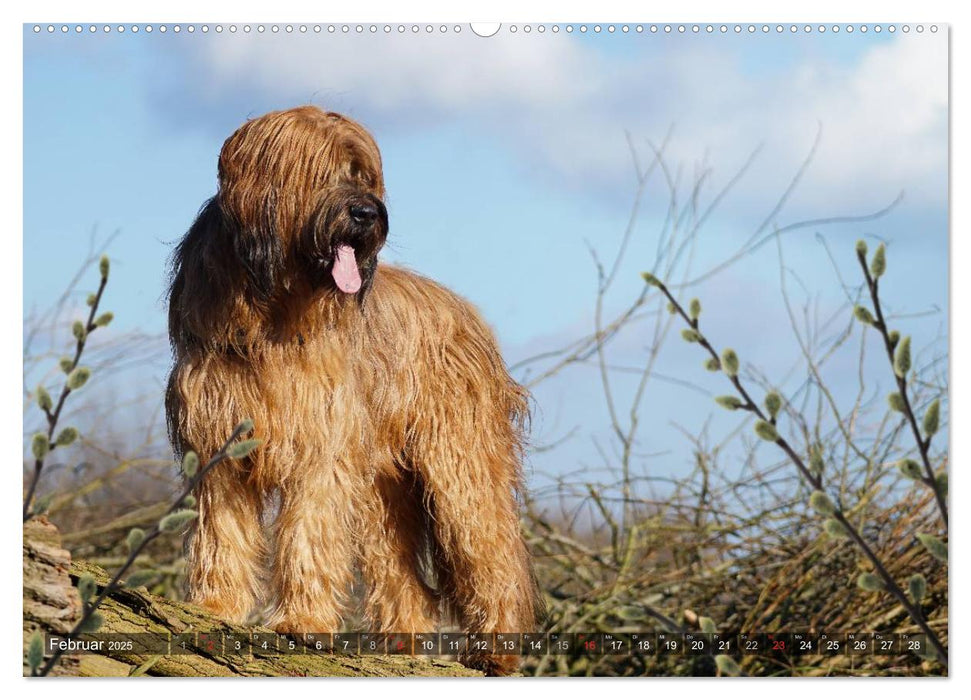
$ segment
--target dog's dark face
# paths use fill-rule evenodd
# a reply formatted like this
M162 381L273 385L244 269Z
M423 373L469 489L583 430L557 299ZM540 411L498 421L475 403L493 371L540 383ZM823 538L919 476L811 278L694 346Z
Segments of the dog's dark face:
M354 298L363 305L377 270L377 256L389 234L380 153L370 133L351 119L313 107L302 107L268 114L243 124L223 145L219 158L219 191L205 205L174 253L169 315L171 338L195 338L206 341L257 333L260 318L268 319L320 297Z
M269 114L246 123L225 142L219 158L220 208L236 224L238 240L235 248L243 266L255 277L254 291L264 295L270 288L304 281L345 294L366 294L377 266L376 257L387 236L388 228L380 154L372 137L362 126L345 117L310 106Z
M322 193L295 246L295 255L308 278L315 287L334 288L339 293L365 295L372 283L377 264L377 256L387 237L388 225L387 209L381 199L374 194L353 184L336 186Z

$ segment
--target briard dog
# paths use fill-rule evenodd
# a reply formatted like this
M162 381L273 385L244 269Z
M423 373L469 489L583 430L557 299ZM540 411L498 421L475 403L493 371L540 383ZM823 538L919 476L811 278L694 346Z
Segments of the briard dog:
M407 270L377 263L389 229L381 157L374 139L359 123L339 114L307 106L273 113L248 121L223 144L218 161L218 192L204 206L174 252L169 303L169 333L176 357L165 400L171 435L177 452L196 451L203 460L217 451L238 421L250 417L263 444L246 458L221 463L205 476L196 494L199 516L187 542L189 599L237 623L264 602L270 605L270 623L278 632L338 632L349 604L356 566L366 586L363 614L374 632L431 632L442 614L452 615L469 632L526 632L534 627L540 602L518 520L527 393L509 376L491 331L471 304L434 282ZM500 675L518 667L517 656L470 654L464 663ZM273 495L279 508L272 528L264 528L264 513Z

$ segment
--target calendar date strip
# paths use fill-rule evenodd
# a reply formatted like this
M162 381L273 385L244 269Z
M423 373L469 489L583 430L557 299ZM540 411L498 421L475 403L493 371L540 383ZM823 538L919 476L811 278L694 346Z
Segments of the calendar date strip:
M192 632L188 633L88 634L76 639L49 634L45 639L45 654L110 654L158 655L191 654L262 656L281 654L386 654L446 656L474 653L538 656L552 655L591 656L661 655L678 656L719 654L776 656L913 655L924 657L930 648L925 634L859 633L683 633L659 632L615 633L310 633L303 634Z

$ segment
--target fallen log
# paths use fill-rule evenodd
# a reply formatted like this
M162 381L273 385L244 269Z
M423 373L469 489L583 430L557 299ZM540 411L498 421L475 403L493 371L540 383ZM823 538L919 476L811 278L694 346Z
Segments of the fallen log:
M97 635L153 635L157 638L174 639L173 634L185 645L181 653L135 653L103 645L98 651L90 653L65 653L50 675L97 676L167 676L190 677L235 676L367 676L389 677L476 676L482 675L457 663L436 658L406 655L370 655L319 653L303 648L301 653L262 652L257 645L240 653L227 653L224 644L214 648L200 641L199 633L206 633L217 639L249 639L253 633L272 635L272 630L261 627L246 627L230 624L193 605L156 596L143 587L113 591L98 608L105 621ZM111 577L100 567L82 561L72 562L69 552L63 549L57 529L42 516L24 524L24 674L29 675L26 654L30 637L38 629L48 638L65 635L80 617L81 605L75 586L79 577L86 573L93 576L101 592Z

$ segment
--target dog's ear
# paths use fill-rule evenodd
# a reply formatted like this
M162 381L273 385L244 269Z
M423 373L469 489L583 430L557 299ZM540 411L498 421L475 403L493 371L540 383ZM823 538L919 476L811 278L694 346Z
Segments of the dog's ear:
M233 222L232 247L237 261L245 274L249 302L258 305L262 305L268 302L274 291L282 261L282 253L276 228L276 213L275 199L269 196L260 210L260 219L252 222ZM230 218L224 213L226 221Z
M195 220L172 254L169 294L169 329L170 339L176 347L186 346L197 340L207 338L209 333L225 321L227 305L226 301L237 293L238 283L226 269L225 254L219 256L219 248L226 243L222 213L215 197L203 204Z
M272 212L266 212L266 220L244 228L226 213L217 195L204 204L189 230L178 245L172 257L169 297L169 332L173 342L191 343L193 339L208 339L222 333L234 332L232 315L238 311L240 303L251 306L259 306L269 300L277 278L281 255L271 221Z

